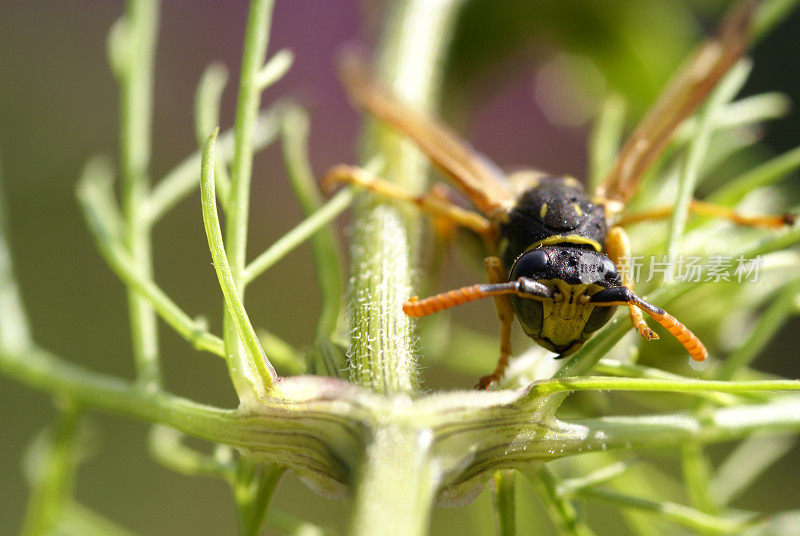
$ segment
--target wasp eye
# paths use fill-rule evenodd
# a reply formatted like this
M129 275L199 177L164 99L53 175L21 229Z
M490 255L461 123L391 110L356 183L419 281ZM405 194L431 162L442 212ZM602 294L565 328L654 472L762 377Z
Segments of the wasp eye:
M608 258L603 260L603 264L602 269L605 274L616 274L618 270L616 266L612 260Z
M546 271L548 266L549 260L547 253L543 250L537 249L528 252L522 255L517 261L513 271L516 277L530 277L536 274L540 274Z
M619 272L614 262L611 259L607 258L603 260L602 265L603 275L605 280L611 282L616 281L620 278Z

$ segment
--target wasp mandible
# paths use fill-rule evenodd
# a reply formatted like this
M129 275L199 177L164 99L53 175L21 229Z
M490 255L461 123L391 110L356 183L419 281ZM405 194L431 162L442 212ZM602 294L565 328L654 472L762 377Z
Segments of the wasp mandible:
M619 260L630 256L630 246L623 225L635 221L670 217L671 207L627 218L621 214L643 174L663 150L678 125L695 110L746 49L756 2L744 1L733 8L724 19L715 37L706 40L682 67L623 146L613 166L591 199L576 179L565 176L546 176L531 172L505 176L439 121L407 106L369 77L363 60L354 54L345 57L341 65L341 78L353 103L408 136L471 202L478 211L467 210L434 193L415 195L358 167L340 165L331 169L322 181L325 187L341 182L359 185L381 196L413 203L429 214L452 221L481 235L494 255L484 260L489 283L472 285L422 299L412 298L402 306L408 316L419 317L482 298L493 296L501 325L500 356L495 371L479 380L476 387L484 389L502 377L511 354L511 324L516 315L525 333L540 345L564 357L574 352L595 332L610 320L618 306L627 306L633 326L646 341L659 338L643 319L643 310L674 336L696 362L705 360L708 352L702 342L672 315L634 294L631 275L618 269ZM727 208L693 200L690 212L726 218L739 224L776 227L792 222L791 216L742 216Z

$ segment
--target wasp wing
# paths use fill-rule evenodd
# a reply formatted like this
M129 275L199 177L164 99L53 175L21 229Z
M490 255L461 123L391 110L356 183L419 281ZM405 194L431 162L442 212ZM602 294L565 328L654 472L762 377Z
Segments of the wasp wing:
M706 40L679 70L623 146L613 166L596 192L597 198L624 203L633 195L640 178L663 150L673 133L683 120L693 113L725 74L738 60L746 50L756 2L747 0L731 9L722 22L716 37Z
M363 59L355 53L343 55L340 65L340 77L347 92L354 104L392 126L411 139L454 184L467 196L477 209L488 216L495 215L512 197L498 168L478 153L465 141L434 118L414 109L402 102L368 75L368 70Z

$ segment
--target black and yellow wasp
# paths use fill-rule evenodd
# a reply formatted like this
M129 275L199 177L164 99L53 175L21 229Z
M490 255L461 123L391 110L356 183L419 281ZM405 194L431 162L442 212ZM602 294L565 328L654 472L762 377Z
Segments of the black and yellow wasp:
M461 288L420 300L412 298L402 306L408 315L418 317L481 298L493 296L501 324L500 357L494 372L480 379L477 387L484 388L502 377L511 353L511 325L515 314L526 334L542 346L564 357L576 350L612 317L617 306L627 306L634 327L647 340L659 338L644 321L643 310L679 340L694 360L701 361L707 357L706 348L692 332L665 311L635 295L630 273L618 270L617 264L630 254L630 245L622 226L629 222L668 217L672 207L630 217L620 214L643 174L664 148L675 130L699 105L745 50L756 3L747 1L735 6L726 16L716 36L704 42L680 70L622 148L612 168L592 198L585 194L580 183L571 177L550 176L529 172L504 177L485 159L438 121L406 106L368 76L362 59L347 55L341 66L343 83L355 104L408 136L472 203L478 212L467 210L434 193L414 195L359 168L340 164L329 171L322 183L327 186L341 182L357 184L382 196L413 203L426 212L472 230L483 236L494 255L484 260L489 283ZM745 217L725 208L693 200L690 211L725 218L743 224L776 227L791 221L788 216Z

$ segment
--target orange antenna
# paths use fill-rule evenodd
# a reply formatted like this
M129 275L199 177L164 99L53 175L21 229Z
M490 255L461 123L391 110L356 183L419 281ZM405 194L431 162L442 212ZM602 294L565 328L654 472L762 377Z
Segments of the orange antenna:
M480 284L459 288L420 300L416 296L403 303L403 310L409 317L423 317L459 305L487 297L505 294L514 294L524 298L544 300L553 298L553 291L546 286L530 279L524 277L512 282L493 284Z
M662 309L643 300L626 287L610 287L591 296L590 303L599 306L615 306L632 304L646 312L678 340L688 352L693 360L700 362L705 360L708 355L707 350L697 336L671 315Z

